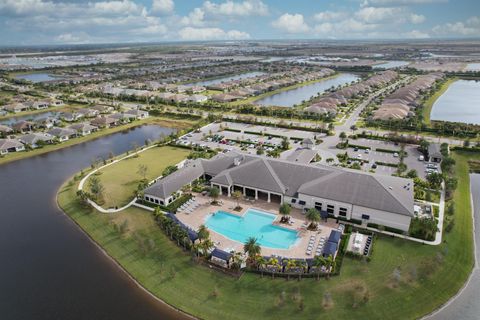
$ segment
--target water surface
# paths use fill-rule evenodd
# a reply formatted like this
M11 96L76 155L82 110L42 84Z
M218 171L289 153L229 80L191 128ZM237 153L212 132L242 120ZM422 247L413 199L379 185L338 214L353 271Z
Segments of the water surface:
M317 82L275 94L255 101L255 103L259 105L272 106L293 107L293 106L311 98L311 97L324 92L332 87L346 84L359 79L359 76L347 73L343 73L338 76Z
M447 90L436 100L432 108L431 116L431 120L437 120L475 124L480 124L480 81L470 80L458 80L451 84Z
M222 82L226 82L235 80L239 80L257 76L265 74L264 72L249 72L245 73L234 75L218 78L208 80L200 81L188 84L189 85L201 86L205 86L222 83Z
M467 71L480 71L480 63L471 63L467 64L467 65L465 69Z
M384 63L378 64L373 66L373 69L390 69L402 67L407 65L411 63L407 61L397 60L392 60L394 61L389 61Z
M53 81L56 80L60 80L64 79L63 77L46 73L27 73L23 74L19 74L15 76L15 79L18 79L30 81L34 83L45 82Z
M29 115L19 116L13 116L3 120L0 120L0 124L9 125L11 125L22 120L34 121L49 117L54 117L58 116L59 112L48 111L43 112Z
M101 157L107 157L109 153L120 154L132 148L132 142L142 146L146 139L157 139L161 133L170 134L172 129L155 126L144 126L108 136L54 152L6 164L0 166L0 193L2 203L0 213L0 316L1 320L46 319L67 319L71 320L98 319L184 319L181 315L157 301L138 287L108 258L92 242L57 206L55 198L57 190L66 179L81 169L89 166L92 160Z

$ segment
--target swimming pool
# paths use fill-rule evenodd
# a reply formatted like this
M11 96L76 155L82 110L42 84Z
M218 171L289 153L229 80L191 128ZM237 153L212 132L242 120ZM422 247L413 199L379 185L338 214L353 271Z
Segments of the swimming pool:
M260 246L279 249L288 249L297 241L298 236L296 231L287 229L279 226L272 225L275 215L254 209L248 209L243 216L239 216L223 211L218 211L208 217L205 224L209 229L222 235L232 240L244 243L250 237L255 237Z

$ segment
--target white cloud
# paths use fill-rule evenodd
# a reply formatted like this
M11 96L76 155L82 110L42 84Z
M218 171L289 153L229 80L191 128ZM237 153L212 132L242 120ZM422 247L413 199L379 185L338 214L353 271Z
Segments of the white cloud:
M302 14L293 14L285 13L276 20L272 22L272 26L278 29L285 31L289 33L307 33L310 28L306 23Z
M154 13L165 14L169 14L173 13L175 5L173 0L153 0L152 5L152 12Z
M411 39L425 39L430 38L430 35L428 33L416 30L413 30L402 34L403 39L404 38Z
M208 1L204 2L203 8L206 13L211 14L217 16L231 16L229 17L238 16L236 17L245 16L264 16L268 14L268 6L259 0L246 0L242 2L237 2L230 0L219 4Z
M190 12L188 16L186 16L181 19L181 23L184 25L195 26L200 26L204 25L204 21L205 13L201 8L196 8L191 12Z
M436 35L441 36L448 36L446 37L455 36L478 36L480 33L480 16L474 16L469 18L466 22L459 22L447 23L443 25L439 25L435 26L432 30Z
M447 0L365 0L362 2L362 6L398 6L413 5L426 4L441 3L445 3L449 1Z
M314 15L314 20L321 22L335 21L346 18L349 15L345 12L339 12L327 11L323 11L325 12L320 12Z
M78 33L74 34L70 33L65 33L57 36L56 36L54 40L59 43L72 44L76 44L89 43L90 41L88 35L84 33Z
M248 33L236 30L225 31L219 28L201 28L185 27L179 31L179 35L182 40L235 40L239 40L248 39L251 37Z
M132 14L141 12L143 10L140 6L133 2L128 0L124 0L122 1L109 1L90 3L89 4L90 7L97 12L102 12L113 15L116 14Z
M367 23L380 23L389 21L391 22L397 20L405 15L405 8L395 7L384 8L376 7L364 7L355 13L355 17Z
M424 22L425 22L426 18L424 15L414 14L414 13L410 15L409 19L411 23L416 24L420 24Z

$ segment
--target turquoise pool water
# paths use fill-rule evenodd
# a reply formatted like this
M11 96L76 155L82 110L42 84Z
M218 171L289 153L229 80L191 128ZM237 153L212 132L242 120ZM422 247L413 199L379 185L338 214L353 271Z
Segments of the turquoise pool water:
M205 225L211 230L216 232L232 240L244 243L250 237L255 237L260 245L264 247L283 249L287 249L295 243L298 239L297 232L292 230L273 225L272 224L275 218L275 215L257 210L253 209L248 209L242 217L223 211L218 211L208 217Z

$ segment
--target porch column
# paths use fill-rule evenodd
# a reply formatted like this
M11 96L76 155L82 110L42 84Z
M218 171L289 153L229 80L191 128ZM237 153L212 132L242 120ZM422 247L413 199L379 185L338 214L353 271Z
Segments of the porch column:
M268 192L267 201L269 204L271 202L270 193L271 192Z
M245 198L246 194L246 189L247 188L243 187L243 195Z
M227 187L227 194L229 198L231 195L231 187L229 187L231 186Z
M258 191L259 190L255 189L255 200L258 200Z

